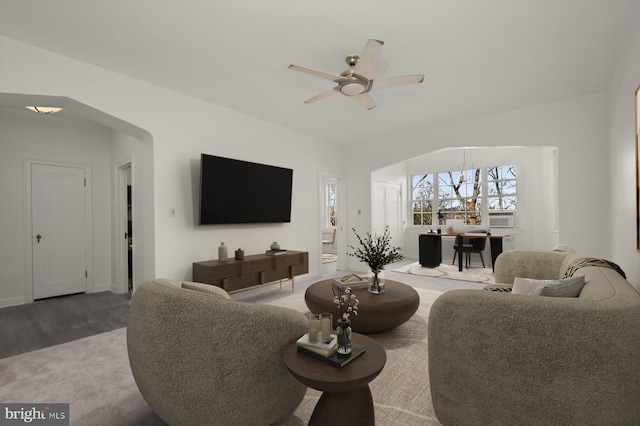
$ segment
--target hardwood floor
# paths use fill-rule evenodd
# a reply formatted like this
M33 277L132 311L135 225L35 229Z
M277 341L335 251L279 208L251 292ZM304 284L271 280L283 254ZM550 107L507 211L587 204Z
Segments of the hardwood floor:
M40 300L24 305L0 308L0 359L46 347L55 345L109 331L126 326L129 309L129 294L117 294L110 292L83 293Z

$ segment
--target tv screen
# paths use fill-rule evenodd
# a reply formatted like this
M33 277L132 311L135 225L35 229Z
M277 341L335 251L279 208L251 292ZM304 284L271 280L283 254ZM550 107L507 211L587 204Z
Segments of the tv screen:
M200 206L200 224L280 223L290 222L293 170L285 168L215 156L202 153L201 158Z

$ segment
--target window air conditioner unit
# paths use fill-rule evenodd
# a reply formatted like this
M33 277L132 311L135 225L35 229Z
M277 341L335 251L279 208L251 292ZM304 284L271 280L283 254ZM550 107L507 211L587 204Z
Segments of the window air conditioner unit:
M516 212L512 210L501 210L497 211L491 211L488 213L489 217L489 228L514 228L515 226Z

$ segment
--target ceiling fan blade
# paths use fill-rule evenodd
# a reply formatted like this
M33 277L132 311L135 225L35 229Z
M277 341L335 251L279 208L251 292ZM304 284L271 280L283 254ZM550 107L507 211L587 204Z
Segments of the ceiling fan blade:
M373 39L369 39L354 68L354 72L371 80L375 71L384 41Z
M314 76L333 81L337 81L345 78L339 75L313 69L292 64L287 67L290 69L309 74Z
M337 93L339 93L337 86L336 88L323 92L305 101L305 103L309 104L324 99Z
M376 105L374 101L371 96L367 93L362 94L350 97L353 99L357 102L362 106L368 110L372 109L376 107Z
M372 89L378 89L401 86L422 83L424 79L424 74L416 74L414 75L409 75L390 77L382 78L378 79L374 79L372 83Z

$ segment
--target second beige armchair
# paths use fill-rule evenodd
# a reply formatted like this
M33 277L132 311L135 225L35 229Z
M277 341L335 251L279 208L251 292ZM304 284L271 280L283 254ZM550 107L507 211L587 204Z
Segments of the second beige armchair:
M284 345L306 333L307 321L304 315L292 309L234 301L222 290L216 287L198 284L157 279L145 283L137 290L132 299L127 334L127 344L131 369L141 394L156 414L169 425L270 425L292 413L300 403L307 389L291 376L281 360Z

